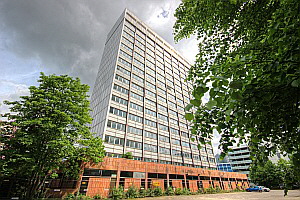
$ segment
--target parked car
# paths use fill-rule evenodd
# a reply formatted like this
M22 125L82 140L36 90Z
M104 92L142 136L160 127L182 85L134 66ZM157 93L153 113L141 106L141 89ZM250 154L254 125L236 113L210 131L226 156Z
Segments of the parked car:
M270 192L270 189L266 187L262 186L257 186L260 187L261 187L262 191L266 192Z
M249 192L255 192L253 191L258 192L262 192L262 188L258 186L252 186L254 187L247 188L246 191Z

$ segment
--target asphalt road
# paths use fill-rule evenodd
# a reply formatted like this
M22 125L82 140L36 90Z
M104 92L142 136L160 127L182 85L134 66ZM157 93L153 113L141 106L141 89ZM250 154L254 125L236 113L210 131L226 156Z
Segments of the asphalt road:
M288 192L288 196L284 197L283 194L283 190L272 190L269 192L261 192L263 193L255 192L243 192L231 193L211 194L194 195L184 196L169 196L150 198L143 198L149 200L151 199L154 200L300 200L300 190L291 190Z

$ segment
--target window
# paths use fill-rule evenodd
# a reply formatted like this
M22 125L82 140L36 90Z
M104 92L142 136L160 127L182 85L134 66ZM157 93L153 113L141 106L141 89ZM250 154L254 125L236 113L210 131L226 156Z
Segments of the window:
M169 106L175 108L176 108L176 104L172 102L168 101Z
M174 119L170 118L170 123L178 125L178 121Z
M145 137L152 138L153 139L157 139L157 135L158 134L147 131L144 131L145 135Z
M185 132L182 131L181 134L183 137L189 138L189 134Z
M168 126L167 126L160 124L159 125L159 129L164 131L168 131Z
M160 160L160 163L163 164L172 164L172 162L170 161Z
M123 31L123 35L125 35L129 40L133 42L134 41L134 37L130 35L130 34L125 31Z
M172 99L172 100L176 101L176 99L174 95L168 94L168 99Z
M215 159L213 158L209 158L209 162L211 163L215 163Z
M167 100L165 98L158 95L158 100L162 101L163 102L167 103Z
M156 112L148 109L145 109L145 113L152 116L156 117Z
M184 112L184 108L180 106L179 105L177 109L180 111Z
M167 108L166 107L159 104L158 105L158 109L162 110L163 111L167 112ZM158 97L160 97L159 95Z
M123 117L126 117L127 113L127 112L121 110L111 107L110 106L110 111L109 112L116 115Z
M135 49L140 53L144 55L145 53L145 51L138 46L135 46Z
M138 81L142 83L144 83L144 79L134 74L132 74L132 78L133 78Z
M173 85L173 82L168 79L166 80L167 84L172 85Z
M131 30L132 26L130 29L128 26L124 25L124 30L125 30L131 34L134 35L135 32L133 30L135 29Z
M147 66L146 65L146 70L148 73L153 75L154 76L155 76L155 71L149 67ZM150 78L149 76L148 78ZM153 77L153 78L154 78L155 77Z
M169 143L170 142L170 138L166 136L160 135L159 136L159 140L165 142Z
M136 40L136 42L141 48L145 49L145 45L141 42L138 40Z
M177 150L172 150L172 155L175 156L182 156L181 151Z
M132 85L131 83L132 88L134 88L142 92L143 94L144 90L144 89L136 84L132 82Z
M143 97L135 93L131 92L130 95L132 97L138 100L143 101Z
M115 84L114 83L113 89L114 89L122 93L127 94L128 94L129 91L126 89L122 87Z
M182 100L178 98L177 97L177 101L178 103L183 105L184 104Z
M151 68L155 68L155 65L153 64L154 63L148 60L146 60L146 66L150 67L149 68L153 67Z
M158 92L162 93L162 94L166 95L166 94L165 90L161 89L162 88L157 88Z
M131 67L131 63L130 63L125 60L121 58L119 58L119 62L129 67Z
M123 36L122 37L122 41L126 43L126 44L132 48L133 48L134 44L133 46L133 42L132 42L128 39Z
M190 147L190 144L187 142L182 141L182 146L186 147Z
M187 125L184 123L181 122L179 123L180 127L187 128Z
M132 70L138 73L138 74L143 76L144 75L144 71L140 69L133 65Z
M132 56L125 52L121 50L120 49L120 54L129 59L130 60L132 60Z
M125 125L120 123L109 120L108 119L107 127L123 131L125 131Z
M153 81L154 84L156 82L154 77L148 74L146 74L146 77L152 81ZM155 90L155 85L154 88Z
M195 155L194 153L193 158L193 159L198 160L200 160L200 156L199 155Z
M206 156L201 156L201 160L205 162L208 162L208 160Z
M145 120L145 125L152 126L150 127L155 127L156 128L157 126L156 122L146 119Z
M112 95L112 100L119 103L127 106L128 105L128 101L119 97L118 97L114 95Z
M145 100L146 102L147 103L153 106L156 106L156 103L153 101L146 98Z
M123 146L124 144L124 139L122 138L115 137L113 136L105 135L105 140L103 140L107 143L112 144L119 145Z
M170 155L170 149L162 147L159 147L159 153L164 154Z
M141 123L143 122L143 118L132 114L129 114L128 117L130 120L135 121Z
M134 59L134 62L141 67L145 68L143 67L145 66L144 63L136 59Z
M172 139L172 144L176 145L180 145L180 140L174 139Z
M161 75L157 73L157 78L159 78L163 80L165 80L165 78Z
M158 113L158 118L164 121L168 122L168 117L164 115Z
M176 135L179 135L179 130L172 128L170 128L170 132Z
M129 76L130 76L131 72L127 70L120 66L117 66L117 70L118 70L123 73Z
M128 51L132 53L133 52L132 48L129 47L123 43L121 43L121 46L127 50Z
M191 144L191 148L197 150L198 150L198 146L194 144Z
M157 159L148 158L144 158L144 162L157 162Z
M132 133L138 135L142 135L142 131L143 132L141 129L129 126L128 127L128 133Z
M144 56L136 52L134 52L135 57L140 58L138 59L144 60Z
M131 102L130 105L130 107L139 111L143 112L143 106L141 106Z
M171 114L177 117L177 112L174 111L170 109L169 112L169 114Z
M144 144L144 150L153 152L157 152L157 146L148 144Z
M128 140L126 142L126 146L132 148L138 149L142 149L142 143L136 141Z
M158 80L158 84L165 89L166 87L165 83L161 82L163 81Z
M191 160L192 156L191 153L186 152L182 152L183 157L188 158L190 158Z
M145 43L145 39L143 38L138 34L136 34L136 37L144 43Z
M151 88L155 90L156 88L156 86L147 81L146 80L146 85ZM155 84L155 81L154 82Z
M212 149L208 149L207 147L207 153L212 154L213 154L213 150Z
M148 90L146 90L146 94L148 94L148 95L153 97L154 99L156 96L156 94Z
M116 74L115 77L115 79L120 81L126 84L129 84L129 80L126 79Z

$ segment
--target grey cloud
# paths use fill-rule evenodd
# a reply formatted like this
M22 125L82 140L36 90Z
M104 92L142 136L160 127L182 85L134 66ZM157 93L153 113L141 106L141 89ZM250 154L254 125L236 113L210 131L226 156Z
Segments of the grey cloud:
M174 45L172 33L172 29L173 23L169 23L165 26L158 27L156 24L150 21L149 17L156 13L155 16L161 13L162 9L169 9L170 5L179 5L179 0L165 1L144 1L124 0L120 1L102 0L91 0L87 1L79 0L49 0L45 1L35 0L27 0L23 1L15 0L5 0L0 3L0 25L2 38L6 38L4 49L13 53L20 59L38 59L48 73L63 74L67 74L80 77L83 82L93 86L97 70L100 63L106 37L107 34L114 23L126 7L151 26L152 25L154 30L170 43ZM175 21L173 16L172 22Z

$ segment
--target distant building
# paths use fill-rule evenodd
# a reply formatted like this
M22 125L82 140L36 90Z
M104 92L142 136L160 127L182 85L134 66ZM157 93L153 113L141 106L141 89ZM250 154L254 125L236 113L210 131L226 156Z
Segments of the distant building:
M230 163L217 163L217 169L220 171L229 172L233 172L233 171L232 167Z
M280 159L289 160L288 156L283 156L282 154L278 153L277 152L274 156L270 156L268 157L271 162L273 163L277 163L279 160Z
M232 170L238 172L249 175L250 170L249 169L252 162L252 161L250 158L250 151L248 146L246 145L242 145L238 147L232 147L233 151L228 153L229 163L231 164L232 168Z

